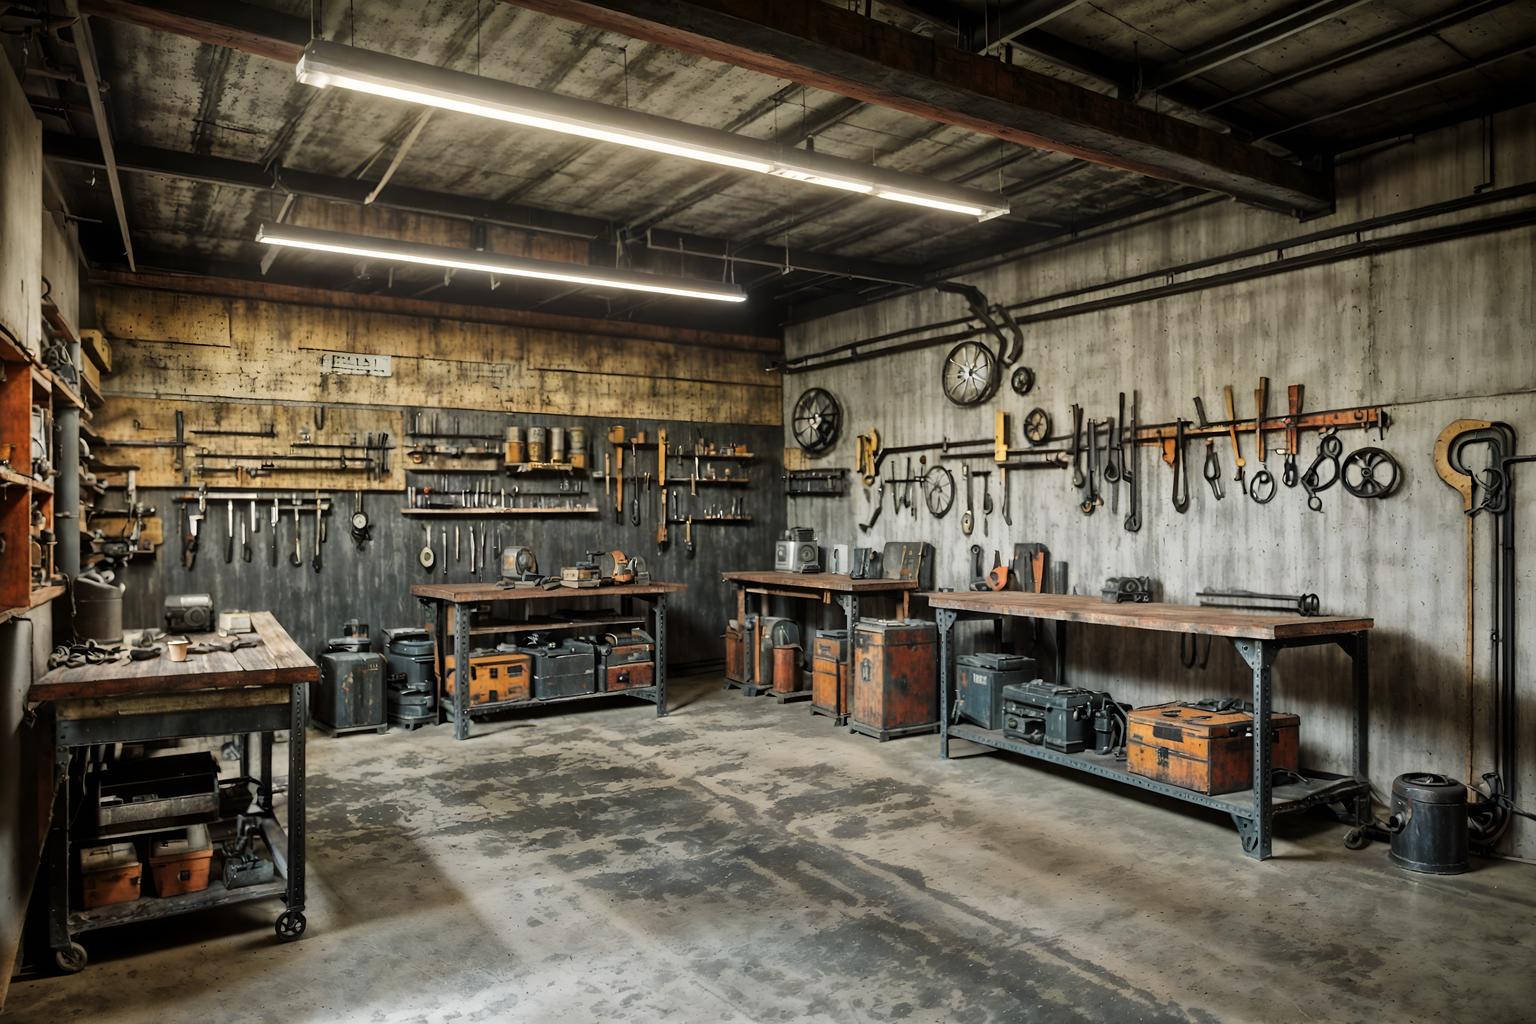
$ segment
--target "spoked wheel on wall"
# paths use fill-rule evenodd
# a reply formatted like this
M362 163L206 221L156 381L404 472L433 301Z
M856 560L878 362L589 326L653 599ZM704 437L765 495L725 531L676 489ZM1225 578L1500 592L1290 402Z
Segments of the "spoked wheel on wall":
M926 505L931 514L936 518L942 518L952 507L955 495L955 485L953 475L945 466L933 466L924 476L923 487Z
M946 397L957 405L974 406L990 399L998 387L1000 372L999 366L991 349L979 341L965 341L955 346L947 356L942 372L942 385Z
M795 438L800 447L809 454L819 454L831 448L839 436L842 418L842 411L838 402L829 392L821 388L811 388L804 392L796 402L792 416L792 427Z

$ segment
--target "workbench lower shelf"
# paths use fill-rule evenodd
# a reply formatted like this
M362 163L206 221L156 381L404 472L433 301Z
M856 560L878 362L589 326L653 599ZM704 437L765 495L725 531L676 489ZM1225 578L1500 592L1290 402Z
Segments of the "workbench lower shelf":
M952 724L947 731L951 740L960 739L1064 766L1172 798L1228 813L1238 818L1249 819L1253 815L1254 795L1252 788L1222 794L1210 795L1174 786L1132 773L1112 755L1102 755L1087 751L1067 753L1007 737L1001 732L966 724ZM1308 771L1301 773L1308 781L1277 783L1272 788L1272 813L1287 813L1332 803L1345 803L1369 793L1368 782L1347 776Z
M220 879L213 879L206 890L167 897L145 896L133 901L91 909L71 912L68 919L70 932L75 935L99 929L160 919L210 908L284 895L288 884L286 877L279 871L274 881L231 889L227 888Z
M467 706L466 713L472 718L495 712L534 708L605 697L633 697L652 703L658 702L655 687L638 687L633 689L591 692L554 698L489 702ZM451 697L440 701L444 722L451 719Z

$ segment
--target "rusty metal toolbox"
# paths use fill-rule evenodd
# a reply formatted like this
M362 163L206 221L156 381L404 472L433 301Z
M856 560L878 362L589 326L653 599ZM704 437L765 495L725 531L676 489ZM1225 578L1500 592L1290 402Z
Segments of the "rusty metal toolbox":
M505 651L494 649L471 650L468 661L470 666L468 702L472 706L530 699L530 683L534 659L522 651ZM454 655L445 657L444 701L451 702L457 681L457 672Z
M213 853L206 825L196 825L174 834L155 838L150 842L148 860L149 871L156 896L164 897L206 890L210 884Z
M87 909L137 900L141 893L142 866L139 860L134 842L125 842L80 848L81 897L83 906Z
M916 619L894 620L859 620L853 638L852 706L848 726L853 731L883 740L938 730L937 657L937 630L934 623Z
M122 836L214 821L219 817L218 762L209 751L116 761L89 775L90 804L94 809L96 834L101 837Z
M636 628L625 634L605 634L597 649L597 678L599 687L604 690L615 691L650 686L653 682L655 647L654 639L642 629Z
M1132 773L1201 793L1212 795L1250 789L1253 784L1253 716L1251 710L1217 710L1192 704L1170 703L1128 711L1127 767ZM1299 754L1299 716L1275 711L1271 716L1272 767L1297 771Z
M594 644L570 637L559 642L550 642L528 649L534 660L533 692L537 699L544 700L588 694L596 692Z

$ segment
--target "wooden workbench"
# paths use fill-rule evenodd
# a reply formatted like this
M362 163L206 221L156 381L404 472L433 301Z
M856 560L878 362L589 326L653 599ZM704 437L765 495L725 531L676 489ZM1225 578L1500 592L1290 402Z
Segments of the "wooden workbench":
M35 682L27 694L40 716L51 723L55 746L55 805L47 842L49 878L49 938L59 968L72 972L85 967L85 953L72 936L93 929L157 919L201 909L279 895L287 904L275 923L279 939L296 940L305 931L305 768L306 684L318 681L318 669L269 612L252 612L256 646L189 656L186 662L172 662L166 653L148 661L119 661L52 670ZM68 908L72 865L69 828L79 812L74 805L84 787L70 783L71 751L100 744L133 743L221 735L243 736L240 783L251 788L263 821L262 830L278 872L274 881L230 890L216 877L205 891L162 898L145 896L135 901L73 912ZM273 807L272 751L274 734L288 731L287 829L279 825ZM251 775L251 734L262 735L260 775ZM224 641L214 634L188 634L192 643Z
M830 604L835 601L844 613L849 642L845 647L845 659L851 659L853 631L861 610L861 598L890 598L896 607L892 617L907 618L910 613L910 597L920 588L916 580L892 579L856 579L845 574L772 571L734 571L722 573L722 580L735 586L737 621L745 627L750 595L760 597L759 612L766 615L770 597L780 597ZM831 716L838 725L845 724L849 711L840 693L838 704L832 708L811 703L811 713ZM739 684L748 696L771 691L771 686L726 679L726 688ZM802 691L789 697L801 696Z
M936 614L940 641L940 756L948 758L953 737L1051 762L1231 814L1246 854L1259 860L1271 856L1273 814L1324 805L1341 805L1358 825L1370 818L1370 800L1367 767L1368 640L1374 621L1365 617L1304 616L1155 603L1110 603L1088 596L1002 592L940 592L925 595ZM1066 625L1081 624L1228 638L1252 671L1254 722L1269 722L1272 709L1271 667L1281 649L1323 645L1339 645L1351 659L1353 707L1351 774L1343 777L1307 770L1303 780L1273 785L1271 743L1254 743L1253 789L1234 793L1206 795L1132 774L1110 755L1060 752L966 723L950 723L950 634L959 616L1015 617L1056 622L1056 682L1065 684Z
M471 651L470 637L480 635L574 631L643 624L646 618L636 614L632 604L638 599L650 604L654 643L654 685L621 691L622 695L654 702L658 718L666 714L666 596L687 590L683 583L655 581L649 583L609 584L594 588L561 588L552 590L502 587L493 583L451 583L413 585L410 594L434 608L434 638L453 637L454 653ZM541 604L592 599L609 600L621 600L621 615L535 622L474 624L476 606L498 604L520 606L526 610ZM469 672L456 672L451 716L457 740L468 738L471 715L614 695L605 690L545 700L533 699L469 705ZM438 642L434 644L438 680L446 679L446 644Z

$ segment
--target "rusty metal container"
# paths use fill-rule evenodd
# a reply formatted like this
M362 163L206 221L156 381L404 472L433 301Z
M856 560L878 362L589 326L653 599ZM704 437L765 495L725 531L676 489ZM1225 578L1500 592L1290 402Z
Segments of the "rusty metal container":
M572 427L567 430L568 452L568 460L570 465L575 468L588 468L588 440L587 429L580 427Z
M801 687L801 647L797 644L777 646L773 648L772 659L773 666L772 687L775 693L783 694L798 693Z
M812 693L811 706L815 712L835 717L847 706L848 667L847 657L848 634L846 630L818 630L813 641L812 662Z
M883 741L902 736L933 732L938 730L937 655L937 629L933 623L915 619L897 620L860 620L855 627L853 642L852 703L849 724L851 730Z
M528 653L483 649L471 651L468 659L470 667L468 701L470 706L530 700L533 659ZM454 655L447 655L445 659L445 676L442 699L451 704L457 681Z
M548 432L549 444L549 462L565 464L567 452L566 444L567 438L565 429L561 427L551 427Z
M530 427L527 432L527 461L534 463L547 463L549 453L547 429L542 427Z
M1128 712L1127 767L1132 773L1209 795L1246 790L1253 786L1253 713L1237 710L1219 712L1192 705L1173 703L1136 709ZM1274 712L1271 716L1272 767L1297 771L1299 754L1299 717L1293 714Z
M509 465L521 464L527 461L527 453L526 442L523 428L518 426L509 426L505 429L504 438L504 462Z

